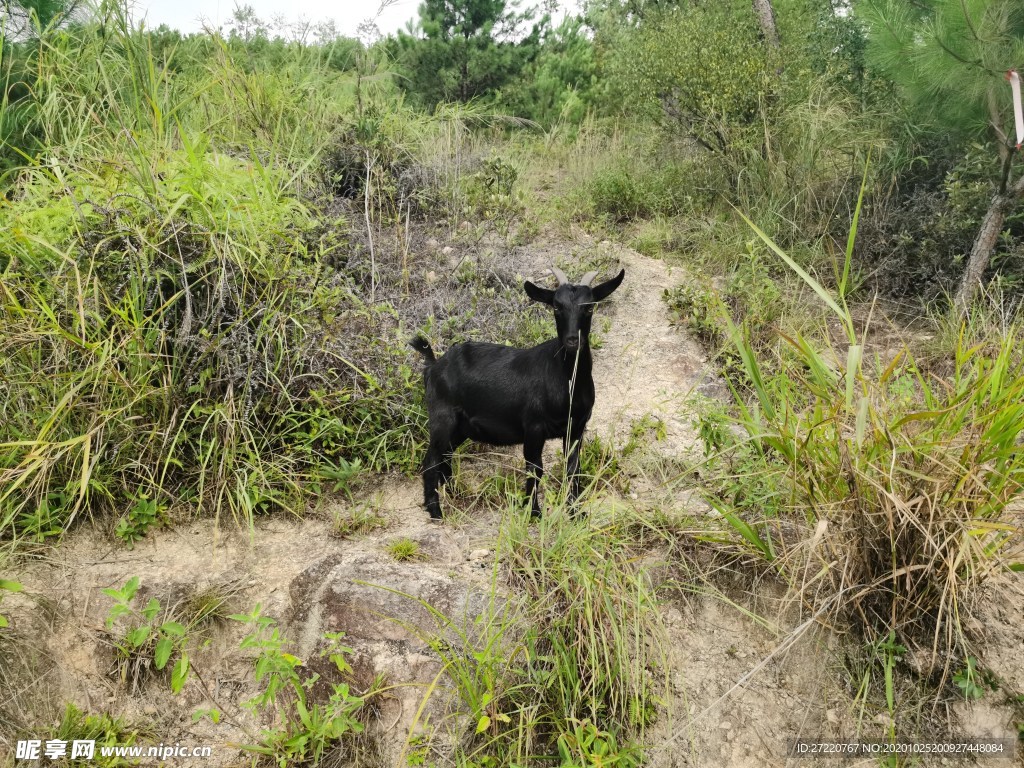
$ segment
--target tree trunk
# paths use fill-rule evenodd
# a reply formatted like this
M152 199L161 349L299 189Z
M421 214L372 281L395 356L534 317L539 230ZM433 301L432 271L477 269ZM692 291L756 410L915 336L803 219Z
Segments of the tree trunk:
M772 48L777 51L780 47L780 39L777 28L775 16L771 0L753 0L753 8L758 20L763 37Z
M984 274L988 266L991 254L1002 231L1006 217L1015 201L1024 194L1024 175L1009 190L996 194L993 198L972 247L970 258L955 298L955 305L965 312L981 285Z

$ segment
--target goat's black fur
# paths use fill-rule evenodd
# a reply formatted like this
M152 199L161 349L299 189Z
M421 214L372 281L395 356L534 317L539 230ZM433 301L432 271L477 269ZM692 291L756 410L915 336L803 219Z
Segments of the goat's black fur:
M589 338L594 305L611 294L624 279L624 269L615 278L594 287L566 283L551 291L526 282L523 288L532 299L553 306L558 336L528 350L488 343L468 342L451 347L441 358L436 358L430 344L420 335L409 343L425 357L424 373L429 425L429 445L423 468L425 506L433 519L441 518L438 488L451 478L453 451L467 439L494 445L523 444L528 473L526 488L534 516L540 513L538 486L542 471L542 451L545 440L561 438L567 461L567 476L571 478L569 498L572 503L579 493L579 453L581 440L595 401Z

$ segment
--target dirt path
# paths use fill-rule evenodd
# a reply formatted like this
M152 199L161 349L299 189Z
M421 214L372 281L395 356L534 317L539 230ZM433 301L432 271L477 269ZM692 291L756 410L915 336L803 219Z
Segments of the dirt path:
M611 252L626 271L626 278L608 312L611 322L600 349L595 354L595 381L599 390L589 430L601 437L612 435L619 446L628 439L632 423L648 415L657 417L665 424L665 437L660 442L659 451L676 457L695 445L693 425L686 418L686 397L713 382L698 344L672 325L663 293L678 284L684 275L673 273L664 262L649 258L629 249L604 242L597 247Z

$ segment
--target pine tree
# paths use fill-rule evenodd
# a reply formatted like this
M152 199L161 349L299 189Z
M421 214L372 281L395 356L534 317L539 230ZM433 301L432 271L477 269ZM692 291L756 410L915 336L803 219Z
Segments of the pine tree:
M967 307L977 291L1007 217L1024 197L1024 173L1014 179L1013 163L1019 153L1010 134L1013 124L1011 93L1005 78L1009 68L1024 67L1024 4L1019 0L923 0L911 3L904 0L864 0L854 7L868 25L869 34L868 58L899 86L915 119L940 127L963 141L990 138L998 146L1000 174L992 180L995 191L974 242L956 298L958 306Z
M493 93L520 72L530 53L535 50L539 31L535 28L528 34L524 34L523 26L533 18L531 12L519 13L515 4L502 0L424 0L419 9L419 36L399 32L395 54L404 72L398 84L429 108L443 101L466 101Z
M80 4L79 0L0 0L0 28L6 38L16 40L30 37L35 30L45 29L55 22L60 22L70 20Z

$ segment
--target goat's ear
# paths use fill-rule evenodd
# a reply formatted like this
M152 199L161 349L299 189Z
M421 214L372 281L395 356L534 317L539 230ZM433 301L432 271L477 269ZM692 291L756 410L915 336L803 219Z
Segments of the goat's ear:
M623 268L617 276L593 288L592 293L595 301L600 301L608 297L612 292L616 290L623 281L625 272Z
M542 288L527 280L524 284L524 290L530 298L536 301L550 305L553 304L554 291Z

